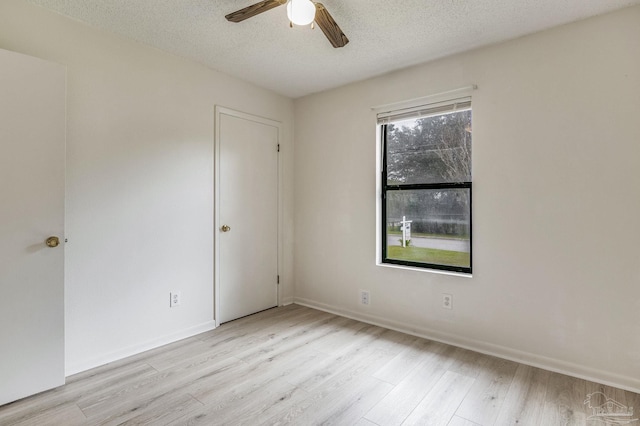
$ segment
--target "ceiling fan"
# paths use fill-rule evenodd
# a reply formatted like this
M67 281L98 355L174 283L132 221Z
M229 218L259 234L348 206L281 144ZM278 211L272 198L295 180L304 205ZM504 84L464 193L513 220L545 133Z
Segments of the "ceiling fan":
M265 0L231 13L225 16L228 21L237 23L279 6L286 4L290 25L307 25L315 23L319 26L334 48L344 47L349 41L328 11L321 3L314 2L310 0Z

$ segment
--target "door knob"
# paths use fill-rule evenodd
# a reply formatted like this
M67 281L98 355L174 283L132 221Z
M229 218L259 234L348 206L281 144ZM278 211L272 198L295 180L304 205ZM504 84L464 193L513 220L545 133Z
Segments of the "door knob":
M222 232L227 232L231 230L230 226L226 225L224 225L220 228Z
M47 238L45 242L48 247L53 248L57 247L59 244L59 238L55 236L50 236L52 237Z

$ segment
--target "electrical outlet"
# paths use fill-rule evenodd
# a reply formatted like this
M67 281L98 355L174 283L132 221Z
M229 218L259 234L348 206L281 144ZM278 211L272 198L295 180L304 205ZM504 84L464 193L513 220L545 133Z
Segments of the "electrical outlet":
M176 307L180 306L181 302L181 292L179 291L173 291L175 292L170 292L170 307Z
M442 294L442 308L447 309L453 309L453 298L451 294Z
M360 293L360 303L364 305L369 305L370 303L370 295L369 291L363 290L361 290Z

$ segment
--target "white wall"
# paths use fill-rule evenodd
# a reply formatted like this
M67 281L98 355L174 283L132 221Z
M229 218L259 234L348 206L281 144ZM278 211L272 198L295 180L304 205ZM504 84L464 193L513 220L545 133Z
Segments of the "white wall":
M284 163L285 270L281 272L282 301L292 300L293 197L292 160L293 101L188 61L89 27L19 0L3 0L0 4L0 47L60 63L68 66L68 100L66 234L66 355L67 373L75 372L213 327L213 167L214 105L221 105L283 122L284 135L281 159ZM181 290L183 299L181 308L169 309L168 299L170 290Z
M493 46L300 99L295 101L295 230L295 301L560 371L640 391L640 162L640 6ZM370 107L454 89L474 83L480 87L473 94L473 231L474 269L473 278L376 266L375 114ZM371 291L371 304L368 308L358 304L359 288ZM441 309L441 293L453 294L454 310Z

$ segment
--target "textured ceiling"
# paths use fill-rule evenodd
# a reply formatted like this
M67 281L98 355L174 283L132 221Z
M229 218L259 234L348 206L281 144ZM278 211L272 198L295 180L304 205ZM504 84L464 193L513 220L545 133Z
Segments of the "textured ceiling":
M321 0L350 40L345 47L334 50L319 28L289 28L285 7L278 7L240 23L226 22L224 15L257 2L259 0L27 0L89 24L201 63L209 67L294 98L353 82L477 47L502 41L562 24L640 3L638 0Z

